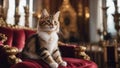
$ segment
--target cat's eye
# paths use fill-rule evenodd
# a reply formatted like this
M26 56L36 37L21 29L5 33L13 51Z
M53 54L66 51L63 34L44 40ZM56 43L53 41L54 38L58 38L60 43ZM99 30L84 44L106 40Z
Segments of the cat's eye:
M39 23L39 26L43 26L43 24L41 23Z
M50 21L51 20L47 20L48 24Z
M58 22L54 21L54 24L57 25L57 23Z
M45 25L45 21L42 21L38 24L41 26Z

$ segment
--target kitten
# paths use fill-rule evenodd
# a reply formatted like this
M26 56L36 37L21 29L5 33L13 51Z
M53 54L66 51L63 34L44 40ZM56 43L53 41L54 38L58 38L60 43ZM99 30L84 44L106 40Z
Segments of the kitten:
M62 59L58 46L58 39L59 39L57 34L59 31L59 29L60 25L58 20L60 12L59 11L55 14L53 15L49 15L47 11L46 10L45 8L42 12L41 17L37 26L37 33L31 36L26 43L26 44L22 52L22 53L24 56L25 57L33 59L41 59L45 61L51 68L58 68L59 63L62 66L67 66L67 63L64 61Z

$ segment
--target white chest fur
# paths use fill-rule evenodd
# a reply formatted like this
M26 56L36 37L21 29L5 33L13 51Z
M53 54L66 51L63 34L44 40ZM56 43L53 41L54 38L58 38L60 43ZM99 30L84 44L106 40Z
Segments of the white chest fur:
M58 36L56 32L53 32L49 34L46 32L43 32L39 33L40 38L45 42L41 42L42 46L47 48L51 53L55 47L57 47L58 40Z

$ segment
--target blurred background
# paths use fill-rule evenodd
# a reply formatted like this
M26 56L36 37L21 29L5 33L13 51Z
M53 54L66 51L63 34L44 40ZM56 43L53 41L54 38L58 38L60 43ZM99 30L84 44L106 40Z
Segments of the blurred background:
M42 11L45 7L50 14L53 14L58 11L61 11L59 19L61 28L60 29L60 41L64 42L65 43L76 44L79 46L85 46L87 47L87 51L86 52L90 55L91 59L92 60L96 62L98 64L99 68L103 67L104 68L120 68L120 44L119 45L120 39L120 0L0 0L0 18L1 18L6 22L4 23L12 25L17 26L15 25L19 26L31 28L36 28L38 19L40 18L41 14L41 9Z

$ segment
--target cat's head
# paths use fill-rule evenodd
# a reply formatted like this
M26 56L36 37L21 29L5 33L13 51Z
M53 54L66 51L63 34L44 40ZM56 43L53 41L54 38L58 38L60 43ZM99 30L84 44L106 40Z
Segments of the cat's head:
M59 11L52 15L49 15L49 14L46 9L44 9L41 14L41 17L38 23L37 29L38 27L38 32L43 31L49 31L47 32L54 31L59 32L59 30L60 24L58 20L59 18L60 11Z

